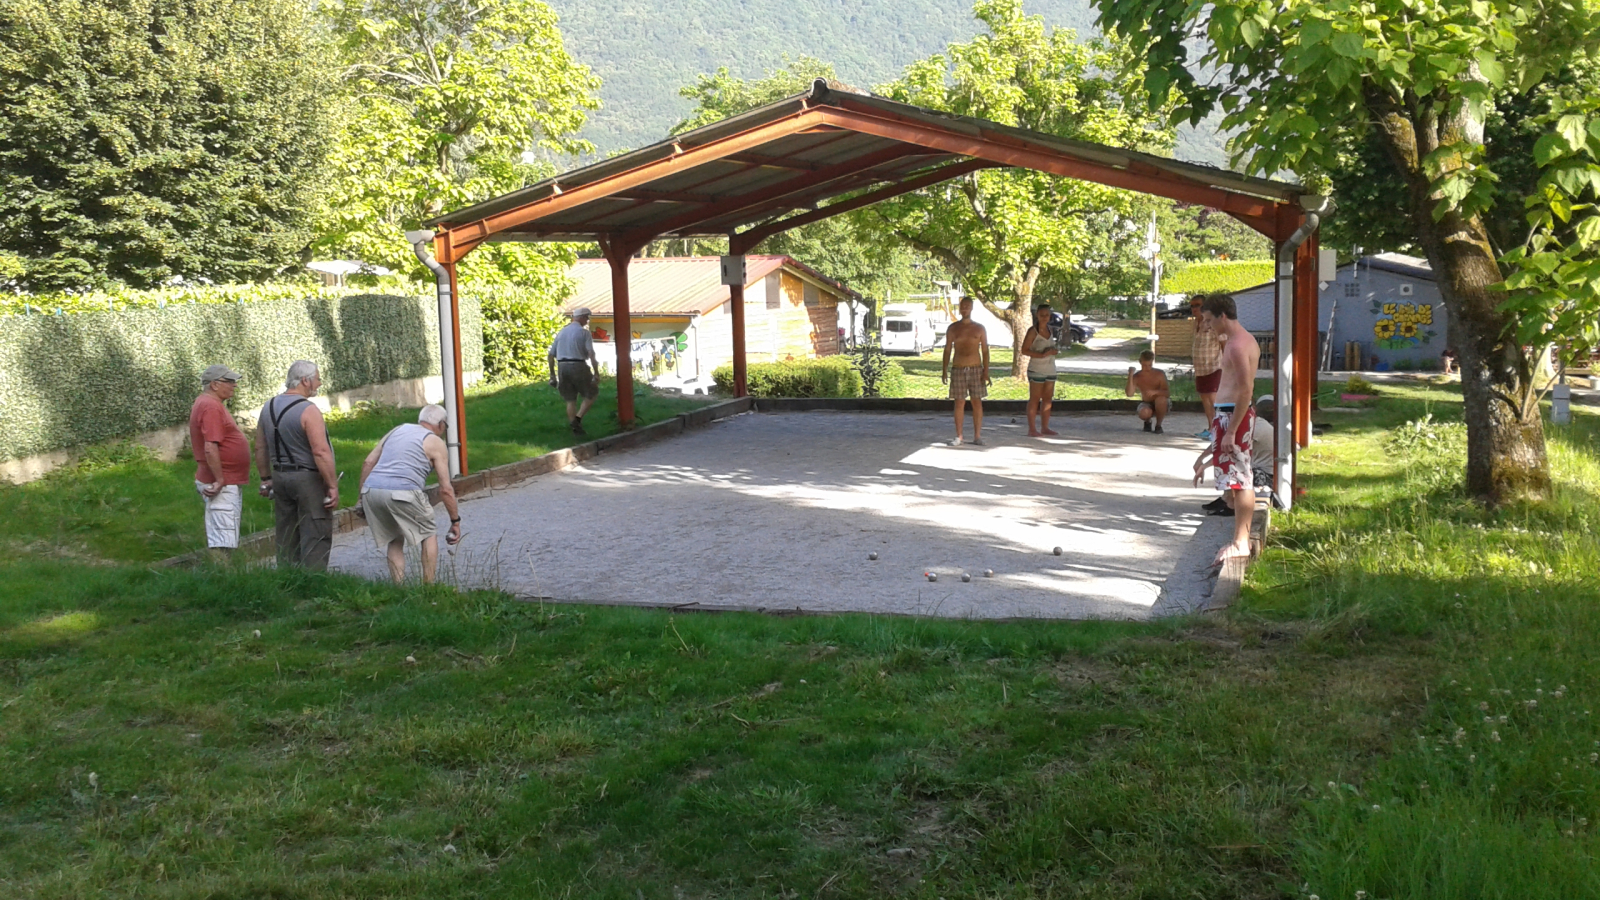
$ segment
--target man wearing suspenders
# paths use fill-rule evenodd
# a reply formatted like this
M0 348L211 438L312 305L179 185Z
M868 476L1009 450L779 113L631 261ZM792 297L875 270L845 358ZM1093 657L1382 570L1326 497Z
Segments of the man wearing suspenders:
M279 567L296 566L319 571L326 570L331 552L333 512L338 507L339 493L334 457L320 410L311 400L322 384L317 364L302 359L289 366L285 392L269 400L262 408L258 422L256 449L257 468L262 475L261 493L274 498L276 548Z

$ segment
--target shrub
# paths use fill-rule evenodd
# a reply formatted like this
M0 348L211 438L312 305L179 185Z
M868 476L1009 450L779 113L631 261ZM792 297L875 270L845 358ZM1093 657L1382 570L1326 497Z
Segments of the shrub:
M859 351L849 354L852 365L861 378L863 397L890 397L903 396L907 389L906 374L899 363L888 359L881 349L880 335L876 330L868 333Z
M1163 282L1163 290L1167 292L1192 295L1197 294L1230 293L1272 281L1275 274L1275 263L1271 260L1223 260L1189 264L1171 275Z
M440 373L435 298L350 294L338 298L322 296L236 304L201 303L68 315L31 315L0 318L0 460L127 437L184 423L199 387L198 374L208 363L226 363L244 375L232 405L238 411L252 410L281 389L287 364L301 357L320 363L327 393L403 379L420 378ZM477 304L467 295L460 310L465 371L482 369L482 335Z
M750 395L763 397L862 397L862 379L848 357L832 356L826 358L750 364L746 370ZM720 389L731 392L733 388L732 365L719 366L713 373L713 378Z
M1375 386L1371 383L1356 375L1350 375L1347 381L1344 389L1346 393L1371 395L1377 393Z
M483 326L483 363L485 375L490 380L503 380L521 377L540 378L548 372L547 353L556 333L567 323L558 294L510 285L463 288L463 295L475 297L481 305Z
M1398 371L1413 371L1416 367L1416 361L1410 358L1402 358L1395 361L1394 368Z

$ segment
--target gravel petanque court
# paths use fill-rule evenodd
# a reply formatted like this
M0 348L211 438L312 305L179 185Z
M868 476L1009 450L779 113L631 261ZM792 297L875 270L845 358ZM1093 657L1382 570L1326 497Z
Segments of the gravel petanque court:
M744 414L634 450L614 452L511 489L462 501L464 538L454 554L441 552L441 580L561 601L779 611L858 612L980 618L1139 618L1190 610L1210 596L1206 565L1225 541L1233 520L1200 515L1199 507L1216 493L1190 486L1191 464L1201 448L1199 414L1173 414L1164 435L1145 434L1132 414L1061 415L1052 421L1060 437L1028 438L1020 416L990 415L983 447L946 445L952 426L949 414L807 412ZM382 557L364 528L335 538L333 567L373 578L387 577Z

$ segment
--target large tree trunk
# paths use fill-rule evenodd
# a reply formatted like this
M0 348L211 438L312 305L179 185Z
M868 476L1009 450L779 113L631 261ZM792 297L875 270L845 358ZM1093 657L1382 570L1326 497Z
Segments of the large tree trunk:
M1461 110L1441 116L1379 99L1373 106L1385 144L1407 182L1409 212L1450 316L1451 342L1459 355L1468 441L1466 485L1470 494L1491 505L1547 497L1551 486L1537 393L1532 388L1534 373L1527 356L1507 333L1508 318L1496 308L1504 297L1490 288L1504 279L1481 218L1450 212L1435 221L1433 211L1438 202L1421 162L1444 141L1471 138L1478 127Z

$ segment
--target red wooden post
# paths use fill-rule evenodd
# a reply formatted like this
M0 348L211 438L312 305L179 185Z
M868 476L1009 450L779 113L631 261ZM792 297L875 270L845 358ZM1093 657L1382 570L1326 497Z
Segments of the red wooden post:
M635 416L633 379L631 360L631 318L629 308L629 285L628 268L632 253L616 244L606 244L605 249L612 276L613 336L616 345L617 413L622 429L632 429Z
M1313 232L1297 249L1294 267L1293 297L1294 307L1293 331L1294 347L1293 394L1294 433L1299 447L1308 447L1311 437L1311 411L1317 387L1317 379L1320 362L1316 353L1319 324L1319 312L1317 270L1319 239L1318 232Z
M735 397L743 397L748 395L747 378L745 308L745 285L729 285L732 322L733 356L732 365Z

